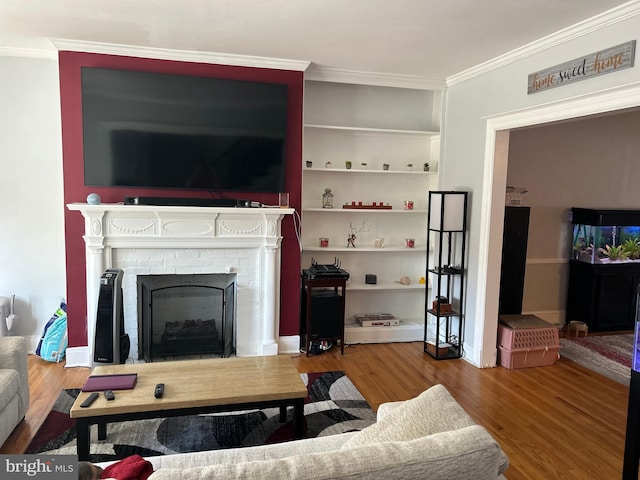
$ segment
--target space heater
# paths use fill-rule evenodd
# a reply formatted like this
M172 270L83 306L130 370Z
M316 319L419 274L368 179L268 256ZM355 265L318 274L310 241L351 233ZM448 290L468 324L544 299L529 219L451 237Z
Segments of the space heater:
M124 331L124 322L122 280L124 273L121 269L108 269L101 275L96 320L94 351L94 362L101 364L124 364L129 355L130 345L129 337Z

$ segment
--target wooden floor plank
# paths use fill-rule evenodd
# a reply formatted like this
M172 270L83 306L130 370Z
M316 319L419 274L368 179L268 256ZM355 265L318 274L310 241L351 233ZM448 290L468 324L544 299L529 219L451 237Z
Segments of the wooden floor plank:
M421 342L372 345L354 345L346 347L344 356L335 348L316 356L292 355L293 361L299 372L314 372L343 370L375 410L383 402L410 399L435 384L444 384L474 420L485 426L501 445L509 457L511 465L507 473L508 480L543 479L613 479L621 477L629 388L562 358L554 366L512 370L503 368L479 369L464 360L434 360L423 352ZM31 404L25 420L0 449L1 454L22 453L43 421L62 388L80 388L89 373L88 368L64 368L64 364L52 364L30 355L29 360Z

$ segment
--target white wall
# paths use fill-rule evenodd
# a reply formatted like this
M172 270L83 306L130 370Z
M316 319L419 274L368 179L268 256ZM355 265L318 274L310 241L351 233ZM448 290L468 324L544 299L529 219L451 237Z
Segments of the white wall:
M57 60L53 59L0 56L0 133L0 274L0 296L16 295L16 312L20 317L10 333L30 337L32 350L36 345L45 324L66 294L63 207L63 185L59 89Z
M506 182L506 164L494 163L494 126L507 125L510 119L515 127L518 110L521 118L527 118L527 109L538 112L531 117L542 119L545 111L553 111L556 118L562 118L560 102L571 100L576 104L581 95L593 95L599 91L602 99L606 90L626 85L631 86L640 84L640 69L636 58L636 67L527 96L527 80L528 74L637 38L640 30L640 5L636 3L616 11L616 16L603 15L598 22L591 21L572 32L565 32L555 38L541 41L538 48L530 47L492 64L493 68L468 72L450 80L446 95L446 109L442 141L441 188L470 190L469 239L465 339L465 350L468 360L480 366L495 366L499 273L504 205L503 201Z

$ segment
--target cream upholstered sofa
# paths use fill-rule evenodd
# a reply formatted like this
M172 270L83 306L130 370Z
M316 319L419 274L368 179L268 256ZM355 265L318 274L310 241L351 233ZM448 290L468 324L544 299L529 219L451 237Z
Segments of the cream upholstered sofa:
M22 337L0 337L0 444L1 446L24 417L29 405L29 393L26 340Z
M360 431L264 446L180 454L147 458L155 467L149 480L234 479L276 479L307 480L341 479L384 480L422 478L445 480L467 479L476 480L503 478L502 473L508 468L508 460L498 444L484 428L473 421L442 385L436 385L415 398L404 402L394 402L381 405L378 411L377 423Z

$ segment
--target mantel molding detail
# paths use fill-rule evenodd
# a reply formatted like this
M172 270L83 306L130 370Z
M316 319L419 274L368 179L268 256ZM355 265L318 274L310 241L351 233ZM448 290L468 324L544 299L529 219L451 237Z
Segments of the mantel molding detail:
M87 317L95 320L100 277L106 268L123 268L125 275L123 283L124 297L135 298L135 276L146 268L151 269L148 273L175 273L177 268L182 273L228 273L229 269L239 274L236 351L238 356L276 355L278 351L278 340L280 309L281 223L284 216L293 214L294 210L289 208L237 208L152 206L113 204L90 205L82 203L67 204L69 210L81 212L85 220ZM164 265L163 258L171 257L169 266L130 266L136 260L130 255L150 255L145 250L152 249L158 256L154 261ZM88 340L86 365L92 366L95 322L87 321ZM125 328L137 335L137 313L134 306L130 315L125 309ZM128 256L124 264L119 262L115 252L121 248ZM213 258L212 262L203 267L203 258Z
M85 218L87 235L111 237L122 247L122 242L127 236L133 241L143 238L153 237L170 239L174 243L177 238L190 239L209 239L213 242L220 237L225 237L220 240L228 240L230 236L252 238L274 237L280 235L279 224L284 216L293 213L293 208L240 208L149 206L114 204L88 205L81 202L67 205L71 211L80 211Z

